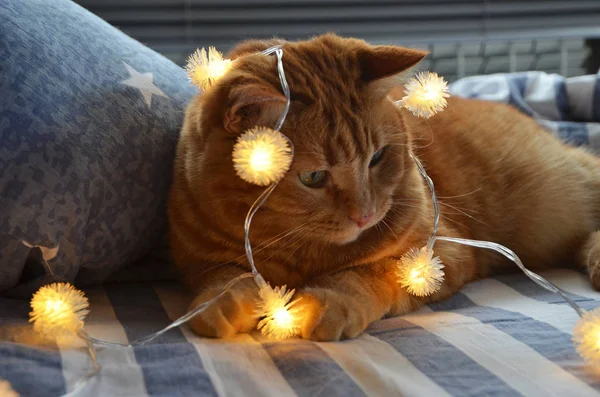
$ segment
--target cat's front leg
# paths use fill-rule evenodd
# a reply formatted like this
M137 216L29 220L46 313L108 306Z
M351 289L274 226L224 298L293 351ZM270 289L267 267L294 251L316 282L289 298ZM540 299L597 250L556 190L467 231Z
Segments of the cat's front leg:
M231 337L238 333L245 333L255 328L258 320L255 312L259 298L257 285L251 277L239 281L235 284L222 296L197 315L190 320L190 326L199 336L224 338ZM208 301L220 293L228 282L235 277L245 273L244 269L229 264L218 267L218 271L209 272L198 278L202 280L193 285L194 290L198 292L190 306L190 310Z
M366 329L368 325L389 313L399 314L415 310L423 304L419 299L409 295L397 282L396 269L396 261L390 258L374 264L364 265L344 270L328 276L324 276L310 286L299 291L297 295L302 300L298 303L303 303L301 336L306 339L321 341L332 341L356 337Z
M304 305L301 336L306 339L322 341L330 341L356 337L367 328L369 324L387 315L397 316L414 311L426 303L445 299L460 289L466 283L475 279L478 273L478 269L473 248L461 245L444 243L440 242L433 252L441 257L444 264L445 278L439 290L431 295L420 298L409 294L398 282L398 258L386 258L376 263L354 267L326 276L321 277L309 287L303 289L297 293Z

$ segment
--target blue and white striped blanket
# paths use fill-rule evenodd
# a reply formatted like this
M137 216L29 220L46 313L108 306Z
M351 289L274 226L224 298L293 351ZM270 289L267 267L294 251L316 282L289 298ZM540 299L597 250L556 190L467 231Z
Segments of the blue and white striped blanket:
M187 327L171 331L149 345L132 348L100 347L98 359L102 367L100 375L81 392L82 396L290 396L555 396L600 396L600 377L586 371L570 340L577 317L573 310L557 297L541 289L521 274L474 282L447 301L430 305L413 314L378 321L357 339L338 343L318 343L300 340L277 342L262 339L259 335L242 335L230 341L197 338ZM175 284L149 285L151 284L111 285L86 290L92 310L85 327L92 336L112 341L127 342L162 328L185 311L188 299ZM66 393L92 368L84 349L44 350L5 342L0 344L0 377L7 379L22 396L57 396ZM573 299L587 310L600 305L600 294L592 289L584 275L573 271L556 270L545 273L549 280L568 291ZM27 302L0 299L0 318L13 323L27 320Z
M451 93L458 96L474 98L510 104L537 120L560 139L573 145L587 147L596 153L600 155L600 74L565 78L559 75L540 72L523 72L519 73L476 76L462 79L451 85Z

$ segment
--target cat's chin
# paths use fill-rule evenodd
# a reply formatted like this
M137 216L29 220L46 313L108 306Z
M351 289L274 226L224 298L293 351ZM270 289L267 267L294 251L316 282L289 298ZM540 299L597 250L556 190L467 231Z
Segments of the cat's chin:
M338 245L342 246L356 241L364 232L371 227L369 227L360 229L356 228L350 229L345 232L338 233L332 236L327 236L326 239L332 244Z
M350 236L332 239L329 241L333 244L342 246L356 241L360 235L360 233Z

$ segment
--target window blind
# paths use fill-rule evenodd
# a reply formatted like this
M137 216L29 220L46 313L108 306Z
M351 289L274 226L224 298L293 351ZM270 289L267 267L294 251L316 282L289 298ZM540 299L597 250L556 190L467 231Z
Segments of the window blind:
M374 43L391 43L424 47L441 46L452 52L457 50L456 44L464 44L461 54L467 56L469 65L474 57L483 62L484 56L505 47L504 62L511 63L508 46L494 46L502 41L506 43L521 42L519 49L534 49L527 39L554 41L555 55L564 51L566 39L567 49L573 51L569 59L573 65L580 64L585 55L582 39L600 37L600 0L323 0L76 0L80 4L143 43L181 64L195 48L213 45L225 52L237 42L244 39L277 36L293 40L328 32L363 38ZM557 58L553 61L543 60L542 66L552 69L560 69L561 60ZM471 66L463 66L463 72L469 75ZM487 46L481 54L481 42ZM458 68L454 52L454 68ZM431 60L435 59L435 48Z

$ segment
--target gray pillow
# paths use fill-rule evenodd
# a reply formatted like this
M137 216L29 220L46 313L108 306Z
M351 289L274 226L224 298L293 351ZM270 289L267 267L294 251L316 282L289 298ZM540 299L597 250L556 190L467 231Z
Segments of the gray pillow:
M165 204L171 177L174 153L185 105L195 93L181 68L68 0L3 0L0 4L0 155L0 292L29 293L43 283L57 280L84 283L99 283L117 270L136 262L162 243L166 228Z

